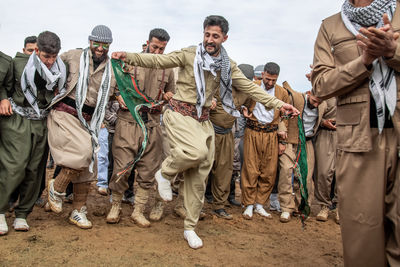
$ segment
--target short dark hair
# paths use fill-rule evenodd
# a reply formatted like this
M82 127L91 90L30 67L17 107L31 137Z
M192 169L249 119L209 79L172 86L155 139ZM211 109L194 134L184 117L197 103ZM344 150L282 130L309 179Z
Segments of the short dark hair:
M150 43L153 37L154 37L163 42L166 41L168 42L170 39L170 37L166 30L160 28L156 28L152 30L151 29L148 40Z
M30 43L37 43L37 37L35 36L29 36L25 38L24 42L24 46L25 48L27 44Z
M37 45L39 50L50 54L58 54L61 48L61 43L60 38L54 33L49 31L45 31L41 33L40 33L37 39Z
M218 26L220 27L222 32L226 35L228 33L229 29L229 24L227 20L223 17L218 15L211 15L206 17L203 23L203 31L206 27L211 26Z
M265 64L264 68L264 72L266 72L272 75L279 75L280 71L280 69L279 65L273 62L267 62L269 63Z

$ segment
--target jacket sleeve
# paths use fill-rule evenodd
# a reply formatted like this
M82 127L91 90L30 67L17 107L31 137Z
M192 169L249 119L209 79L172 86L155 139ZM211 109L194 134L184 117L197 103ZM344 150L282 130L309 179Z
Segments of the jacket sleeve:
M275 97L268 94L262 90L262 88L246 78L237 66L236 64L231 62L232 66L232 86L241 91L247 94L250 98L256 102L260 102L262 104L268 109L280 109L284 103Z
M185 63L185 56L183 50L178 50L180 51L175 51L165 55L160 54L140 53L127 53L126 62L134 66L138 66L148 68L157 68L164 69L178 67L184 67Z
M386 59L386 62L389 67L393 68L396 72L400 72L400 39L399 37L397 41L398 43L397 48L395 52L395 55L390 59Z
M172 68L168 78L167 84L164 90L164 92L170 92L175 93L175 81L174 72Z
M329 35L323 22L322 24L315 43L314 52L313 70L312 77L313 93L318 97L324 100L336 96L345 94L360 86L369 77L371 73L362 62L362 57L360 56L353 60L341 66L337 66L332 51L332 46Z
M282 119L278 124L278 131L281 132L287 132L288 126L289 121L286 119ZM283 102L288 103L290 102L289 96L286 90L282 88L284 92L282 100Z
M8 62L8 68L5 68L6 73L3 80L1 81L0 82L0 100L7 99L8 97L8 95L10 95L13 88L13 65L13 61L11 60L9 61Z

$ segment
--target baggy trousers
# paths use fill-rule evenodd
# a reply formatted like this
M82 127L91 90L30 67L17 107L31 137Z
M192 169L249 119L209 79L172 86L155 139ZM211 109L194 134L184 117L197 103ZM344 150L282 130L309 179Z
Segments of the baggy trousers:
M343 245L345 266L387 266L387 262L391 266L400 266L400 176L397 139L394 129L386 129L379 135L377 129L372 129L372 151L360 153L337 151L337 163L336 168L340 223Z
M279 176L278 189L280 206L282 211L291 213L291 212L295 211L296 207L295 202L295 198L293 194L293 187L292 183L293 179L293 169L296 159L297 153L297 149L298 145L294 144L288 143L284 152L279 158Z
M337 203L336 188L335 184L335 192L333 200L331 202L331 188L333 179L335 175L335 163L336 153L337 135L336 131L324 130L320 130L316 139L315 146L315 174L315 199L317 204L329 207L332 203Z
M172 181L178 173L182 172L184 180L184 206L186 210L186 217L184 221L184 230L194 230L197 224L201 210L203 206L207 178L213 164L215 151L214 134L214 130L210 121L199 122L191 117L183 115L168 109L163 116L163 121L165 125L171 150L167 158L163 161L161 172L164 177Z
M15 208L15 214L17 218L26 218L32 210L39 193L42 179L45 169L48 153L46 119L42 120L29 120L17 114L14 114L9 117L4 117L0 118L0 213L5 213L7 209L9 199L14 190L19 187L20 198L18 207Z
M276 131L270 132L261 132L246 128L244 138L244 159L241 178L242 190L242 204L246 206L249 205L260 204L264 205L269 198L275 183L278 160L278 139Z
M127 171L117 183L117 173L121 171L129 162L133 160L139 151L144 137L142 130L136 122L129 121L119 118L117 121L113 140L112 151L114 159L114 167L113 174L110 181L109 188L122 194L129 188L128 181L131 171ZM160 168L162 156L162 139L161 126L147 127L148 137L147 145L141 159L136 163L135 168L138 174L136 178L139 186L144 189L149 189L153 187L155 180L154 176L157 170Z
M214 209L220 209L224 208L225 203L228 199L230 191L230 186L232 177L233 167L234 141L232 131L227 134L215 134L215 157L213 166L210 174L211 184L211 189L213 197Z

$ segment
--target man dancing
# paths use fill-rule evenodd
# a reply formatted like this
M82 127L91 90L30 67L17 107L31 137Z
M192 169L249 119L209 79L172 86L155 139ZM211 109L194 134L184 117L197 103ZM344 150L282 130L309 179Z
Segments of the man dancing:
M164 55L159 55L119 52L112 53L113 58L121 59L131 64L149 68L165 68L180 67L176 88L176 93L169 102L169 109L165 111L163 118L171 147L171 154L163 161L161 169L156 174L159 194L166 201L172 200L171 180L179 173L183 172L184 182L184 204L186 211L186 217L184 221L184 236L191 248L196 249L203 246L203 242L194 231L204 202L205 182L212 166L214 157L214 130L209 118L210 107L215 92L219 89L221 101L226 112L235 116L240 115L233 104L232 91L232 86L250 95L251 98L263 104L268 109L276 108L297 116L298 111L292 106L270 96L259 87L247 79L234 62L230 60L222 44L228 37L229 25L225 18L218 16L208 16L203 23L204 32L203 41L196 47L190 47Z
M111 95L116 84L115 80L112 76L110 60L107 54L113 40L111 30L103 25L97 25L89 36L90 46L84 50L79 49L71 50L62 54L61 58L69 65L69 73L65 92L60 92L60 97L55 103L48 119L49 141L50 150L56 164L62 166L62 170L56 178L49 181L48 186L48 201L52 211L58 213L62 212L62 197L69 183L72 182L74 195L73 208L69 221L83 229L91 228L93 224L86 218L86 202L91 180L95 180L97 176L94 162L98 145L98 136L105 113L105 107L108 101L109 94Z

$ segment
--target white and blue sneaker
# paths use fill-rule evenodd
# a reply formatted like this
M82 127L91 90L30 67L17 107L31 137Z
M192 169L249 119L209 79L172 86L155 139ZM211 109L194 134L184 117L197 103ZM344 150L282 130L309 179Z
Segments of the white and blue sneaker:
M80 210L81 211L79 211L75 209L72 212L69 218L70 223L74 224L83 229L88 229L92 228L92 223L86 218L87 210L86 206L82 206Z

